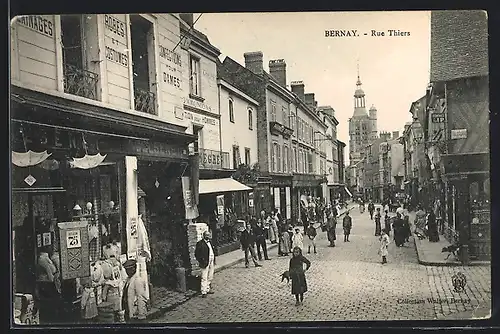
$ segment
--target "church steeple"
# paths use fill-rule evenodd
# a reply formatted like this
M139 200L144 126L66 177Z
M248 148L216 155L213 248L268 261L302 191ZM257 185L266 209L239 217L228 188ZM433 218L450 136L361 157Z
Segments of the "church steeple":
M361 87L362 84L360 79L359 68L359 62L357 65L357 77L356 88L354 96L354 99L355 115L366 114L365 105L365 94Z

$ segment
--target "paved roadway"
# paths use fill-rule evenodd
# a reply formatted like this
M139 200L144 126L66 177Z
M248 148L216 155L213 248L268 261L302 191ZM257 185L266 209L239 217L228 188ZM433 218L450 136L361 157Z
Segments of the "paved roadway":
M357 208L352 211L353 227L350 242L344 243L340 223L337 230L337 247L329 249L325 233L318 230L318 254L304 254L313 264L306 274L309 288L302 306L296 306L290 287L280 281L280 274L288 268L289 258L277 256L277 249L271 252L272 260L262 262L262 268L245 268L243 264L238 264L216 274L213 283L216 293L205 299L195 297L153 322L160 323L263 322L362 320L428 320L442 318L451 314L475 309L478 304L489 300L491 281L488 268L426 267L418 264L413 240L401 249L390 243L388 264L382 265L378 254L379 240L374 235L374 222L370 220L367 210L362 216ZM462 271L475 284L468 284L466 293L459 294L452 291L451 277L455 271ZM453 298L466 301L430 302L427 298Z

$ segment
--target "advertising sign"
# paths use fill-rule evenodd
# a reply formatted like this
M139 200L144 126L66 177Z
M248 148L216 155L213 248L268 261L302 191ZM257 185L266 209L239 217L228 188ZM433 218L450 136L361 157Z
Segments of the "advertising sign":
M90 265L89 242L88 225L87 221L76 221L74 222L68 222L58 223L59 233L60 237L59 244L60 248L61 270L62 279L64 280L90 276Z

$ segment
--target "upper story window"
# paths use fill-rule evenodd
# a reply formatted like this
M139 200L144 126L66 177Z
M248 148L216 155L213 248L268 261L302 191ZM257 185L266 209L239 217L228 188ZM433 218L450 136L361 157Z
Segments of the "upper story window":
M249 166L251 163L251 161L250 148L245 148L245 164Z
M282 172L282 168L281 147L278 143L277 146L277 153L276 157L277 163L277 172Z
M288 128L289 126L289 115L288 110L287 108L283 106L282 109L283 125L287 126Z
M229 114L229 118L230 122L234 123L235 122L234 117L234 102L231 98L228 100Z
M197 57L191 54L190 57L189 73L190 73L189 81L190 85L190 94L195 96L198 97L202 97L201 93L200 66L200 58Z
M253 130L253 111L252 109L248 109L248 126L250 130Z
M293 131L293 135L295 138L297 134L296 133L297 128L296 123L296 114L292 112L290 116L290 127Z
M288 146L284 146L283 149L283 172L286 173L288 172L289 164L289 150Z
M278 167L277 166L277 157L278 145L277 143L273 143L272 145L271 156L271 170L274 171L272 172L277 171Z
M239 146L234 145L233 148L233 169L234 169L238 168L241 163L241 158L239 148Z
M271 121L276 122L277 118L276 106L273 102L271 105Z
M61 15L61 30L62 52L64 80L64 91L67 93L97 100L97 89L98 75L88 70L87 65L87 57L85 45L85 20L83 15Z
M156 114L156 96L154 92L154 88L156 84L156 71L154 45L154 28L153 23L140 15L130 15L131 29L132 58L134 97L135 110L151 114Z
M293 151L293 158L292 162L293 166L293 170L294 172L298 172L298 159L297 150L294 146Z

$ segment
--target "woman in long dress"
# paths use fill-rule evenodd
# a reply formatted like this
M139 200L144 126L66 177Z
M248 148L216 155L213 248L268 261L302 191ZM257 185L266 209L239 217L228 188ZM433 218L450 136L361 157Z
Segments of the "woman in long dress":
M429 210L428 221L428 233L429 241L432 242L437 242L439 241L439 237L438 228L435 215L433 211L434 210Z
M308 291L306 278L305 273L311 266L311 262L306 258L302 254L302 250L298 247L293 247L293 255L290 260L289 267L289 271L292 282L292 293L296 299L296 307L302 304L304 298L303 294ZM302 267L305 263L307 268Z
M279 246L280 250L280 255L285 256L287 256L291 251L290 236L288 232L288 224L283 223L285 224L280 224L280 239L279 237L280 242Z

